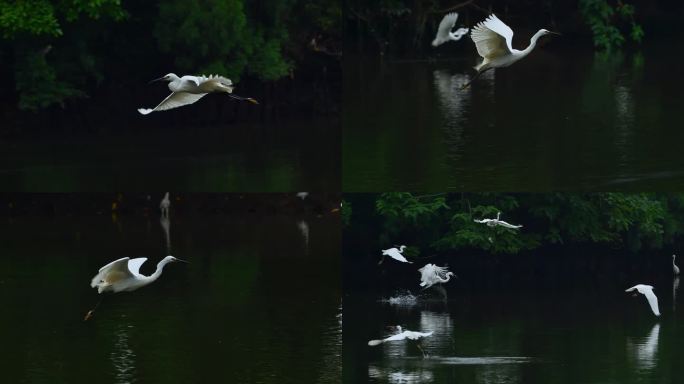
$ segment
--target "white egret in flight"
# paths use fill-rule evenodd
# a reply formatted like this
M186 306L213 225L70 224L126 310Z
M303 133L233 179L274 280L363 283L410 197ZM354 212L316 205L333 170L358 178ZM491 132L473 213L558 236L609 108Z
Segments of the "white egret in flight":
M418 270L421 274L421 281L420 286L426 289L436 284L448 282L452 276L455 276L453 272L448 271L448 267L440 267L433 264L427 264Z
M477 74L472 80L463 86L464 89L482 73L494 68L507 67L527 56L535 47L538 39L542 36L550 34L559 34L545 29L541 29L531 37L529 46L523 50L517 50L512 47L513 32L511 28L505 24L492 13L485 21L479 23L472 30L470 36L476 46L477 52L483 59L481 63L475 67Z
M458 41L465 35L469 32L469 28L460 28L453 32L452 31L455 25L458 18L458 13L453 12L444 16L439 25L435 38L432 42L432 46L436 47L446 42L451 41Z
M416 344L423 354L424 358L427 355L419 343L422 338L431 336L433 333L432 331L426 332L404 331L401 326L397 325L398 326L392 328L396 329L396 333L393 335L384 339L376 340L370 340L368 343L369 346L376 346L387 342L402 341L408 339L408 340L417 341L417 344Z
M174 262L188 262L169 255L160 261L157 265L156 271L151 276L145 276L139 273L140 267L148 258L140 258L130 259L129 257L121 258L106 265L99 270L98 274L94 276L91 282L91 288L97 287L98 293L109 292L134 291L157 280L161 276L163 268L168 264Z
M673 272L675 275L679 275L680 271L678 267L675 263L676 255L673 254L672 257Z
M379 263L377 264L381 264L384 260L384 256L388 256L398 261L408 263L413 263L409 261L402 255L402 254L404 250L406 247L405 245L401 245L399 249L395 248L385 249L387 250L382 250L382 253L383 257Z
M169 192L166 192L166 193L160 203L160 208L162 217L168 217L168 214L170 205Z
M234 86L231 80L222 76L215 75L205 76L192 76L188 75L180 77L172 73L170 73L162 77L152 81L169 81L168 87L173 92L153 109L138 108L138 110L141 114L146 115L155 111L162 111L175 108L194 103L209 93L225 93L232 98L253 103L258 104L256 100L232 94Z
M479 223L485 224L490 227L500 226L511 229L517 229L522 228L522 225L513 225L506 222L502 220L500 220L500 212L497 213L497 218L495 219L490 219L474 220L474 222Z
M627 292L631 292L635 290L644 295L646 298L653 312L657 316L661 316L658 306L658 301L656 296L653 292L653 287L649 285L638 284L624 291Z

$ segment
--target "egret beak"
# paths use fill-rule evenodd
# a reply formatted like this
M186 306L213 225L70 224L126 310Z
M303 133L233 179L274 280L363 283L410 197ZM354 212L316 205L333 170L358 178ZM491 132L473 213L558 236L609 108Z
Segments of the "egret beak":
M150 84L154 82L160 81L164 79L164 77L160 77L162 78L158 78L150 81L148 84Z
M232 94L229 93L228 96L234 99L242 101L247 101L254 104L259 104L256 100L252 98L244 97Z
M561 36L561 33L549 31L547 32L550 34Z
M190 264L188 261L176 258L175 257L175 261L180 262L187 263L185 264Z

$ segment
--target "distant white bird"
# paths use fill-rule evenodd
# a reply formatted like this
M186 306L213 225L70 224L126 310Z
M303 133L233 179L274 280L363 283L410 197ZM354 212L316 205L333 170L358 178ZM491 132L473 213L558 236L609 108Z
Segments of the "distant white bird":
M160 78L152 81L169 81L168 87L173 92L153 109L149 109L141 108L137 110L142 114L145 115L155 111L162 111L175 108L194 103L209 93L225 93L232 98L253 103L258 104L256 100L231 94L233 93L234 85L230 79L218 75L202 76L192 76L188 75L180 77L172 73L170 73Z
M455 276L453 272L448 271L448 267L440 267L433 264L427 264L418 270L421 274L421 281L420 286L426 289L434 285L435 284L448 282L452 276Z
M166 193L160 203L160 208L162 217L168 217L168 214L170 205L169 192L166 192Z
M513 32L511 28L505 24L492 13L485 21L481 22L473 28L470 36L476 46L477 52L484 59L481 63L475 67L478 73L472 80L463 86L464 89L482 73L488 70L495 68L507 67L527 56L535 48L537 41L541 36L558 33L549 31L545 29L541 29L531 37L529 46L523 50L517 50L512 47Z
M680 271L678 267L675 263L676 255L672 255L672 258L673 272L675 275L679 275Z
M160 225L164 233L165 240L165 244L167 253L171 253L170 231L170 220L168 216L161 215L160 220Z
M91 282L91 287L98 289L98 293L109 292L133 291L157 280L162 273L164 266L172 262L188 262L176 258L172 256L167 256L157 264L157 270L150 276L145 276L139 273L140 267L148 258L139 258L131 259L127 257L119 259L106 265L99 270L98 274L94 276Z
M469 28L460 28L453 32L452 31L455 25L458 18L458 13L453 12L444 16L439 25L435 38L432 42L432 46L436 47L446 42L451 41L458 41L465 35L469 32Z
M425 352L420 344L420 339L431 336L434 332L427 332L403 331L401 326L397 325L395 328L397 333L391 336L384 339L378 340L370 340L368 343L369 346L375 346L379 345L383 343L390 342L406 340L406 339L419 342L416 344L425 357Z
M653 312L657 316L661 316L658 306L658 301L656 296L653 292L653 287L649 285L639 284L624 291L627 292L631 292L635 290L644 295L646 298Z
M522 228L522 225L513 225L506 222L502 220L500 220L500 212L497 213L497 218L495 219L490 219L474 220L474 222L479 223L485 224L490 227L501 226L507 228L513 229L517 229Z
M406 247L405 245L401 245L399 249L395 248L385 249L387 250L382 250L382 253L383 257L379 263L378 264L382 263L384 259L384 256L388 256L398 261L408 263L413 263L409 261L402 255L402 254L404 250Z
M296 197L301 198L299 199L304 200L308 197L309 193L307 192L298 192L296 195Z

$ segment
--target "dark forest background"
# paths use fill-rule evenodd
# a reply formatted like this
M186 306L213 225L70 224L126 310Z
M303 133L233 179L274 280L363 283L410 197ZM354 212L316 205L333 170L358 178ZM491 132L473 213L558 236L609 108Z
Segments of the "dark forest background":
M300 0L179 0L157 1L109 0L38 0L16 1L0 0L0 71L5 75L0 90L0 132L5 135L28 130L67 127L114 126L136 124L137 107L154 107L169 92L161 83L147 84L151 80L170 72L178 74L223 74L237 83L236 94L254 97L260 101L259 106L233 102L224 97L208 101L199 108L225 120L257 120L297 115L323 115L337 112L341 84L340 61L341 3L335 0L306 1ZM173 118L157 120L165 124L173 124Z

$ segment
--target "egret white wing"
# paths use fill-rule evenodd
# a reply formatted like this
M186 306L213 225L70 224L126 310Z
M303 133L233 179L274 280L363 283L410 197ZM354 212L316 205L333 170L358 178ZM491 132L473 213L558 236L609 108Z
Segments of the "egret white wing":
M643 294L645 295L648 302L653 312L656 316L660 316L661 315L658 307L658 301L656 295L654 294L652 289L647 289L649 290L644 290Z
M140 275L139 270L141 266L147 259L148 258L136 258L128 261L128 268L133 275Z
M450 36L449 34L454 26L458 18L458 13L453 12L444 16L441 21L438 28L435 38L432 42L432 46L436 47L450 40Z
M415 340L419 339L423 337L427 337L432 335L433 334L432 330L431 332L404 332L408 334L405 336L411 340Z
M513 225L508 223L504 221L498 221L498 224L501 226L512 229L518 229L522 227L522 225Z
M492 60L502 55L511 53L512 49L512 43L513 31L493 14L490 17L473 28L471 34L471 38L475 44L479 55L484 58Z
M110 273L114 273L118 276L123 276L132 275L128 267L128 262L130 259L129 257L125 257L114 261L106 265L99 269L98 274L95 275L91 281L91 287L95 287L107 277Z
M206 93L194 94L186 92L173 92L159 104L159 105L152 109L147 109L141 108L137 110L142 114L145 115L155 111L160 111L167 110L195 103L197 101L207 94Z

